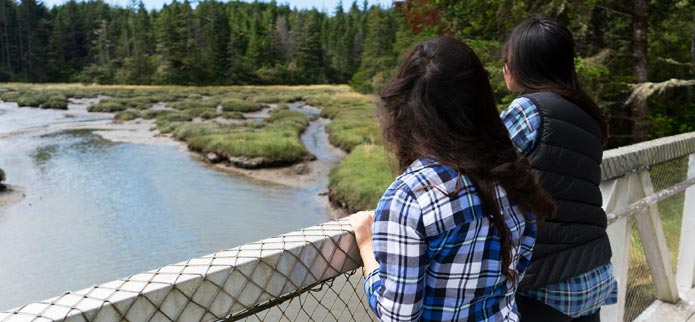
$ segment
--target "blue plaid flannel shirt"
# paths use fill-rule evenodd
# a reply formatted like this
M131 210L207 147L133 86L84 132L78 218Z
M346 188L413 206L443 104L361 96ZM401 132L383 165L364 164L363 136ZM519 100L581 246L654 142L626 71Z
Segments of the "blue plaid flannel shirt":
M377 206L373 226L373 245L379 267L367 275L365 282L365 289L370 307L382 321L519 321L514 297L518 281L509 281L501 272L501 246L498 231L491 226L489 218L483 211L475 188L466 176L460 176L454 169L431 160L417 160L387 189ZM515 206L510 204L503 189L499 185L496 189L499 204L512 235L513 250L512 265L521 277L530 260L536 233L535 220L531 218L527 221ZM457 180L463 188L456 196L450 197L442 193L455 191Z
M617 303L618 290L616 281L613 275L611 263L598 267L586 273L571 278L567 280L550 285L540 289L523 291L518 294L540 301L573 318L592 314L598 311L602 305ZM501 117L510 134L511 139L521 153L528 154L533 150L539 134L540 118L538 109L530 99L521 97L514 100L508 108L501 113Z

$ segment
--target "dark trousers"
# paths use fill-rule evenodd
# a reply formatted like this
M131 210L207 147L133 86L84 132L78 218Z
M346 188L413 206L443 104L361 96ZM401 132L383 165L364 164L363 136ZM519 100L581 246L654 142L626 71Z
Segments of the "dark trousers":
M518 295L515 298L520 315L520 322L600 322L600 311L590 315L577 318L573 318L537 300Z

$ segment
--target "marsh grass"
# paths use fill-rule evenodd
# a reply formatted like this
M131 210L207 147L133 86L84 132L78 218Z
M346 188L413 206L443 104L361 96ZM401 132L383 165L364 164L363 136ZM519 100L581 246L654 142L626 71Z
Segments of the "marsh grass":
M57 109L66 110L68 109L68 105L67 100L64 96L60 95L55 95L50 97L49 96L48 100L41 104L40 107L46 109Z
M20 93L16 91L9 90L5 90L7 91L0 92L0 99L5 102L16 102L19 97L20 97Z
M388 187L392 182L394 178L390 161L382 146L378 145L364 144L355 147L351 153L339 164L330 171L329 178L329 188L331 192L331 197L340 203L344 203L350 211L354 211L368 209L374 209L378 201Z
M291 164L305 159L309 154L301 142L300 135L309 124L307 117L302 112L288 110L287 103L301 100L309 105L322 108L321 116L332 120L326 128L330 143L352 153L331 172L329 184L333 199L354 210L373 207L393 177L381 145L381 136L376 118L371 96L354 93L346 86L323 85L305 86L234 86L212 87L154 86L55 84L29 84L9 83L0 85L0 98L4 101L18 101L38 107L49 102L57 107L61 107L60 99L50 99L54 97L72 98L106 96L101 102L88 107L88 111L116 113L117 120L156 119L155 129L162 133L171 133L173 137L186 142L191 149L205 153L212 152L231 158L245 157L266 159L266 166ZM243 120L243 112L258 111L271 104L278 104L264 122L219 122L227 125L216 124L216 118ZM160 101L173 110L151 110L152 106ZM221 112L217 110L218 103L222 108Z
M129 109L144 110L151 108L157 101L151 97L141 96L134 96L129 98L115 97L109 98L101 101L88 107L88 112L104 112L113 113Z
M293 123L299 125L302 129L309 125L309 121L307 117L304 113L298 111L282 110L277 110L270 114L270 115L266 120L267 123L275 124L288 123Z
M173 130L172 135L179 140L186 141L192 138L207 135L225 133L230 132L233 128L224 126L214 123L182 123Z
M16 103L21 107L34 107L38 108L42 104L48 100L46 96L35 94L23 94L16 99Z
M136 110L128 109L130 110L121 111L116 113L115 118L118 120L124 121L128 121L140 118L142 118L142 113Z
M190 119L194 116L196 109L180 111L157 111L157 129L162 133L171 133L175 138L187 142L190 149L204 153L215 153L223 157L230 158L244 157L249 158L263 158L263 165L278 165L291 164L305 159L308 154L300 139L300 135L309 123L307 116L300 112L283 110L272 113L263 123L253 122L237 125L222 125L214 123L189 123ZM224 112L205 115L201 114L197 116L243 119L243 114L239 112Z
M214 152L226 157L264 158L268 164L280 165L289 164L303 160L308 153L306 149L300 141L299 136L304 127L294 122L281 122L277 124L273 124L257 129L248 129L226 133L195 136L187 140L189 147L193 150L205 153Z
M247 101L240 99L231 98L225 100L221 102L222 111L229 112L249 112L258 111L263 109L264 105L254 102Z
M201 109L210 109L215 110L220 101L212 99L207 98L209 99L190 100L175 102L167 105L172 108L180 110Z
M323 108L321 112L321 116L333 120L326 128L331 143L347 151L351 151L356 146L362 144L382 144L382 138L379 126L376 118L376 114L372 100L369 96L353 93L341 93L329 97L315 96L311 99L316 101L309 105L317 106L319 102L324 101Z

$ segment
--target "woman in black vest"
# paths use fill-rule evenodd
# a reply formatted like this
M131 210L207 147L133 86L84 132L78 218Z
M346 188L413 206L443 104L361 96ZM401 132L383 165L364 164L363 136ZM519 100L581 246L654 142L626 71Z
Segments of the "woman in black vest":
M617 284L612 273L610 244L605 230L607 223L600 190L602 151L607 134L607 127L598 106L580 87L574 65L574 42L568 29L551 20L534 18L514 28L505 45L503 53L504 65L503 71L508 90L521 93L501 115L513 141L519 151L529 158L534 172L543 188L551 194L558 207L556 215L548 220L539 232L531 263L519 287L516 299L522 322L600 321L599 310L602 305L617 303Z

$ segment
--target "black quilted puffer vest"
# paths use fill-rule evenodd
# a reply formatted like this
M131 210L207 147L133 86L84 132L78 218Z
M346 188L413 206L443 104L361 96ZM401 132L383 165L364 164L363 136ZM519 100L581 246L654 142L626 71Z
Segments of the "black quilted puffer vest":
M611 257L611 249L606 232L607 218L602 206L602 197L599 187L601 176L600 164L602 160L602 133L598 123L578 106L555 92L539 92L522 95L532 100L539 110L541 121L539 140L528 157L542 187L551 194L557 205L557 213L539 230L531 262L519 287L520 290L535 289L579 275L609 262Z

